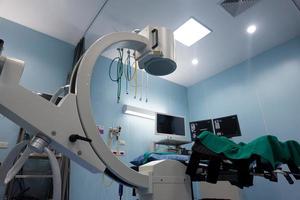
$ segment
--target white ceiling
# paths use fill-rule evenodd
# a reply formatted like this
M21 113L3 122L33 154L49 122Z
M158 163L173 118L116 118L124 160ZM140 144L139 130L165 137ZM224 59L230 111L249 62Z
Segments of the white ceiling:
M20 0L0 0L0 17L2 17L33 29L72 44L77 44L81 37L83 36L84 32L105 0Z
M137 28L141 29L149 24L152 25L165 26L174 30L192 16L199 21L212 30L213 32L206 37L190 47L186 47L177 42L176 45L176 60L178 67L174 73L164 78L185 86L189 86L216 74L228 68L293 38L300 35L300 13L293 4L292 0L263 0L242 14L234 18L219 6L220 0L109 0L101 13L87 34L86 37L88 46L98 38L98 37L111 32L120 31L131 31ZM103 4L105 0L28 0L24 1L12 0L0 0L0 16L33 29L73 44L77 43L99 9ZM251 24L257 24L257 32L251 36L246 33L246 27ZM193 66L190 61L194 58L198 58L199 62L198 66Z

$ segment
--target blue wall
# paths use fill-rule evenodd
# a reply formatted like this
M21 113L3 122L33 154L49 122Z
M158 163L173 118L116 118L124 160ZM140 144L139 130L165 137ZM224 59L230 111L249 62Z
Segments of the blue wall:
M242 133L242 137L235 139L238 141L249 141L264 134L271 134L276 136L282 140L294 139L300 142L299 129L300 131L300 94L299 90L300 86L300 36L284 44L274 48L245 62L231 68L213 77L188 88L188 99L191 121L211 118L215 118L233 114L237 114L238 116ZM281 176L278 184L270 182L260 178L255 178L254 187L243 190L242 195L244 200L261 199L285 199L296 200L300 199L300 184L289 185Z
M21 80L21 85L36 92L45 92L52 93L61 86L65 84L68 72L71 70L73 56L74 46L58 40L20 25L13 23L0 17L0 38L5 41L5 45L3 55L16 58L25 61L25 67L23 76ZM2 162L8 152L16 143L19 127L14 124L0 115L0 141L5 141L9 143L9 148L4 150L0 150L0 162Z
M126 145L119 148L125 151L126 155L120 159L129 165L129 161L151 149L153 141L157 140L161 137L154 134L155 125L154 120L151 120L129 115L122 114L122 106L126 104L168 114L188 117L187 90L186 88L175 84L157 77L149 76L148 104L145 101L145 92L144 90L143 100L139 102L140 92L137 94L138 99L134 99L134 93L132 87L128 96L125 93L125 84L124 80L120 104L116 104L116 97L117 85L109 79L108 72L110 59L100 58L93 75L92 84L92 100L94 115L97 124L103 126L106 131L102 139L107 140L108 127L121 125L122 129L121 138L126 141ZM71 183L71 200L94 199L101 199L106 200L118 199L118 186L115 182L109 187L104 186L110 182L107 177L104 184L102 180L102 174L92 174L76 164L72 163ZM126 188L124 199L128 200L137 198L131 197L131 189ZM186 126L187 138L190 138L188 126ZM188 122L188 118L185 121Z

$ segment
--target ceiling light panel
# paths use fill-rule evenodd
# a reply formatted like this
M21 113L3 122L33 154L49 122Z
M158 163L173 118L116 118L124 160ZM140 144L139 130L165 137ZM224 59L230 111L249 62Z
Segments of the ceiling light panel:
M249 27L248 25L247 31L250 35L251 34L255 33L257 28L256 27L255 25L250 25Z
M176 40L189 47L201 39L208 35L211 31L203 25L201 24L193 18L191 18L187 21L177 29L174 32L174 37Z
M194 65L197 65L199 62L197 58L194 58L192 61L193 66Z

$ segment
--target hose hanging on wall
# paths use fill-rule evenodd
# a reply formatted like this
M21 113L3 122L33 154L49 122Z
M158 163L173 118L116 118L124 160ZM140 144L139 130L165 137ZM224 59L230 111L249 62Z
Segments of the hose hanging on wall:
M139 100L142 101L143 97L143 93L144 81L144 70L141 70L141 87L140 85L141 91L141 95Z
M111 62L109 68L109 76L112 81L117 83L118 87L117 92L117 103L121 102L120 101L120 98L122 86L122 82L123 68L124 66L123 61L123 49L119 49L118 47L117 51L118 49L119 56L114 58ZM116 77L115 80L112 76L112 67L115 62L117 63L117 70Z
M139 72L138 69L138 61L137 61L135 52L135 50L131 56L131 54L130 50L127 50L127 55L124 61L124 49L117 49L118 51L119 56L115 57L110 63L109 68L109 76L111 80L111 81L116 82L118 86L117 93L117 103L120 103L122 87L122 77L124 73L126 84L126 94L129 94L129 86L134 87L134 96L135 100L137 98L138 88L140 87L141 91L140 92L140 96L139 100L142 101L143 99L143 95L145 95L145 101L148 102L148 93L149 81L149 77L147 73L145 74L144 70L141 70L140 73L141 80L139 82L138 77ZM113 68L115 62L117 68L115 77L111 74L113 74ZM130 84L131 81L135 83L132 85ZM145 88L145 94L142 93ZM131 59L135 59L133 63ZM134 68L132 73L132 67ZM140 85L137 83L140 82Z
M134 57L130 55L130 50L127 51L126 66L125 76L126 80L126 94L129 94L128 87L130 81L132 81L135 76L135 74L137 69L135 66L134 72L132 75L131 62L131 58L135 58Z
M138 79L137 75L138 74L137 72L138 66L138 62L136 58L136 53L134 50L133 56L135 60L134 63L134 99L138 98L137 97L137 93L138 81L137 77Z
M130 59L130 51L128 50L127 52L126 65L125 80L126 78L126 94L129 94L128 87L128 83L130 80L129 81L131 74Z
M150 74L146 73L146 81L145 92L146 100L145 100L147 104L148 100L148 95L149 81L149 75Z

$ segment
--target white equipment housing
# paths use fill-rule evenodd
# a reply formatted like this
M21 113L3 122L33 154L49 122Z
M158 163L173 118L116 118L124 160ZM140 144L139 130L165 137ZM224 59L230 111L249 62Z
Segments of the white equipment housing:
M148 190L139 190L140 199L145 200L169 200L173 199L175 200L179 199L184 200L192 200L191 184L190 177L185 174L186 166L178 161L170 160L160 160L158 161L153 161L144 165L139 168L139 170L142 174L149 175L151 182Z

